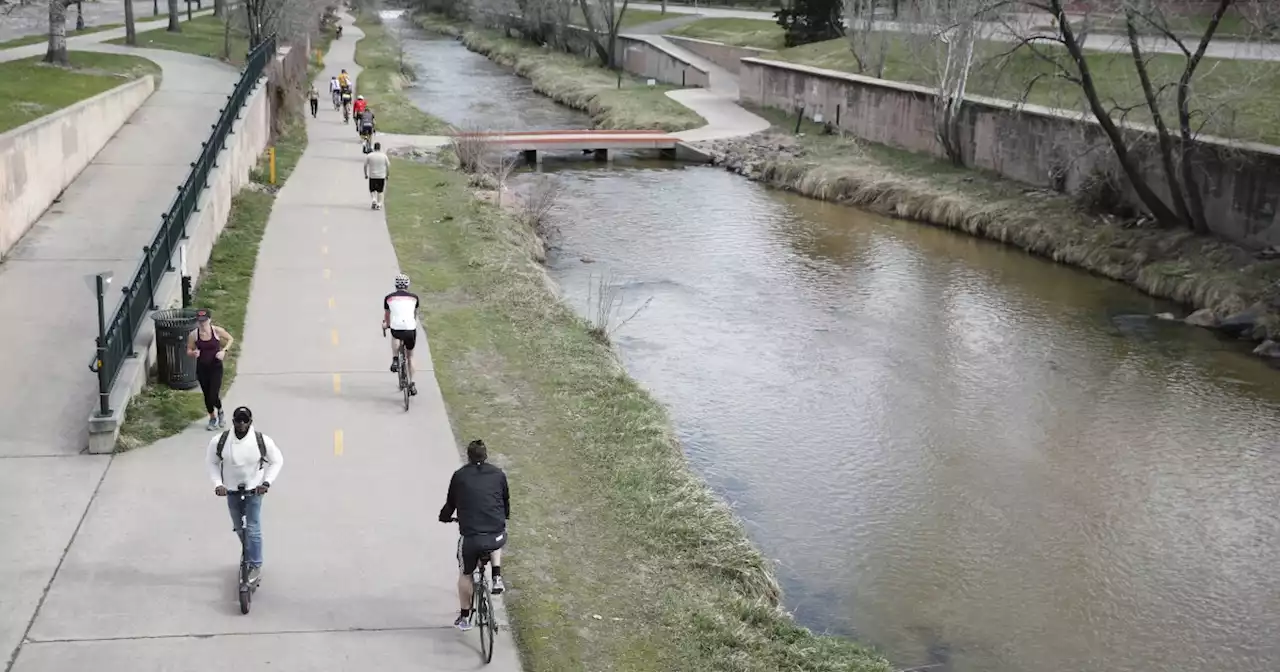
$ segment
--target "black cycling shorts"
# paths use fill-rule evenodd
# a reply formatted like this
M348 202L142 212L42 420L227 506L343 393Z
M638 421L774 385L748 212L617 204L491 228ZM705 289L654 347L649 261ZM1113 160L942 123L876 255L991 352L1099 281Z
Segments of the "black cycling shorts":
M496 534L487 534L473 535L459 538L457 550L457 557L461 575L469 575L474 573L479 563L481 556L503 548L507 540L507 532Z
M404 342L405 348L409 351L413 351L416 343L417 330L400 330L392 329L391 332L393 338Z

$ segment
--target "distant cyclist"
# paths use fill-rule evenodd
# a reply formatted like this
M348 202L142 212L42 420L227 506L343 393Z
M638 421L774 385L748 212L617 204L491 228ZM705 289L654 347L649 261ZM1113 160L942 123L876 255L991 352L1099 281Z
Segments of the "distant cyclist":
M510 501L507 477L501 469L487 462L488 452L483 440L476 439L467 445L467 464L455 471L451 479L446 500L439 516L441 522L452 522L455 511L460 533L457 554L460 574L457 585L460 608L460 615L453 625L464 631L471 627L469 616L472 599L472 574L476 571L481 554L489 553L492 578L492 593L501 594L505 588L501 573L501 550L507 542L507 524L510 514Z
M329 85L329 90L335 110L340 108L341 104L341 87L339 82L337 76L332 76Z
M351 91L351 82L350 77L346 70L342 69L338 77L338 82L343 92L348 93Z
M375 123L374 112L367 107L356 115L358 132L363 142L363 149L366 154L372 151L371 146Z
M360 113L364 111L368 104L363 95L357 95L352 110L354 115L358 117Z
M419 298L408 290L411 281L406 274L398 274L394 281L395 291L384 297L384 314L383 327L391 329L392 339L392 357L391 372L398 372L396 357L397 341L403 342L406 348L411 381L415 370L413 356L416 340L418 324L417 315L419 307ZM410 382L410 395L417 395L416 383Z

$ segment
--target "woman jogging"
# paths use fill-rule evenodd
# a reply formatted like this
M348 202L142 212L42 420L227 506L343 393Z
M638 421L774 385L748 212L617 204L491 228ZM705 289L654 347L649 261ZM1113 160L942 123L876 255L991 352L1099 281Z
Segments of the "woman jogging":
M225 426L225 422L220 395L223 378L223 362L226 355L234 341L233 337L223 328L212 324L207 310L198 310L196 314L197 320L197 327L188 338L187 351L189 355L197 358L196 368L197 378L201 388L209 418L207 429L212 431Z

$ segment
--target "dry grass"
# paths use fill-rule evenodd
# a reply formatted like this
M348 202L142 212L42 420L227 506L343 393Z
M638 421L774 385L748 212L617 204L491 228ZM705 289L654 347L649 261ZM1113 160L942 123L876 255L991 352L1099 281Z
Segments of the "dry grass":
M1239 246L1184 230L1171 231L1154 228L1135 228L1113 218L1084 213L1069 197L1028 187L981 172L956 168L942 161L873 144L825 135L812 123L802 126L805 136L791 140L788 133L794 125L774 110L755 111L775 121L775 134L799 148L799 157L765 159L750 176L765 183L818 199L862 207L889 215L934 224L1014 245L1031 253L1131 284L1155 296L1172 299L1199 308L1208 307L1221 317L1261 303L1270 311L1268 338L1280 333L1280 260L1261 260Z
M534 89L558 102L591 114L594 127L609 129L653 129L677 131L700 127L706 123L703 118L664 94L678 87L662 86L648 87L644 81L623 74L620 87L617 73L599 67L587 59L553 51L503 36L496 31L458 26L438 17L428 16L418 18L418 24L427 29L461 36L466 46L498 63L513 68L517 74L530 80Z
M386 217L401 266L419 281L436 371L457 436L484 437L512 478L512 541L505 572L517 588L509 596L514 631L527 671L726 672L889 672L889 664L847 640L817 636L795 625L779 607L779 589L770 564L750 543L730 510L689 469L662 406L625 374L612 351L589 334L589 325L560 301L534 256L542 244L533 231L499 208L472 198L466 175L435 166L397 160Z

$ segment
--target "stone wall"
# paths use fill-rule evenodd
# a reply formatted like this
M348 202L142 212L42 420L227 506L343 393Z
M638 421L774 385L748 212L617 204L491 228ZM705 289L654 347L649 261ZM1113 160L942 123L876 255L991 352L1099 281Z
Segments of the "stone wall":
M7 253L155 90L155 79L148 75L48 115L0 135L0 260Z
M768 58L773 51L765 49L727 45L722 43L672 35L663 35L667 40L735 74L739 73L741 58Z
M1116 181L1120 204L1143 209L1124 178L1108 141L1095 121L1083 114L1034 106L1017 107L1006 101L974 97L967 100L960 122L964 165L989 170L1015 180L1068 193L1080 193L1094 189L1104 178ZM933 130L933 93L924 87L786 63L750 58L741 60L740 100L793 113L802 107L808 119L818 112L829 122L865 140L909 150L943 156ZM1196 158L1208 223L1215 234L1232 241L1254 247L1280 245L1280 148L1207 139L1201 143ZM1147 176L1149 185L1163 196L1168 193L1151 131L1134 125L1126 131L1134 141L1134 157Z

